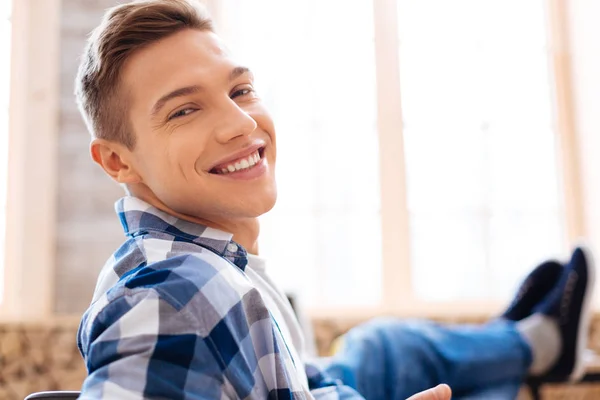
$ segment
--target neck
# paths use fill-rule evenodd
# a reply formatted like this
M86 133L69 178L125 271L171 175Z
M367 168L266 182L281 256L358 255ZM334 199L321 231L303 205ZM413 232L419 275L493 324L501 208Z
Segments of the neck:
M128 187L128 194L136 197L146 202L152 206L170 215L186 221L216 229L233 234L233 240L245 248L251 254L258 255L258 238L260 229L258 218L223 219L219 218L208 218L181 213L169 207L159 199L147 188L135 188Z

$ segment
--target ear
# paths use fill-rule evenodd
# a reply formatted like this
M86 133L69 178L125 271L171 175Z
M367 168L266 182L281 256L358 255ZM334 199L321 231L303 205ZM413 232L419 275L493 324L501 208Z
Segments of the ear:
M123 184L129 184L138 183L142 180L132 164L131 159L133 158L130 150L122 144L102 139L94 139L91 143L90 148L90 152L93 159L97 164L101 166L108 175L117 182Z

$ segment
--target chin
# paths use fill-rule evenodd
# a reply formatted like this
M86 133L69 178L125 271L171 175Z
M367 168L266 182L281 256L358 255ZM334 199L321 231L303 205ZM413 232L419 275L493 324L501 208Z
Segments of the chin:
M266 195L257 202L255 201L250 201L245 204L243 208L245 209L244 214L249 218L255 218L259 217L268 212L275 207L277 195L275 190L272 194Z

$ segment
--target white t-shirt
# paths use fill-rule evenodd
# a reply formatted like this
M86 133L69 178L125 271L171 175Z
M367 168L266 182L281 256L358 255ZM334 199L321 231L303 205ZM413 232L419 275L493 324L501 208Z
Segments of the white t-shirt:
M260 293L269 311L274 319L286 342L293 345L289 350L301 378L308 389L308 384L303 361L308 356L305 343L303 332L296 315L284 293L279 289L266 273L266 259L255 255L248 254L248 264L245 270L247 276Z

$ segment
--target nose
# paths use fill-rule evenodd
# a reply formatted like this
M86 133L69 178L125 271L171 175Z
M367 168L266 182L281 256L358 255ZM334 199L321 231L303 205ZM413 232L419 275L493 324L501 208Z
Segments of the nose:
M217 140L222 143L226 143L238 137L250 135L257 127L257 123L247 111L243 109L231 99L227 98L222 107L216 127L215 131Z

